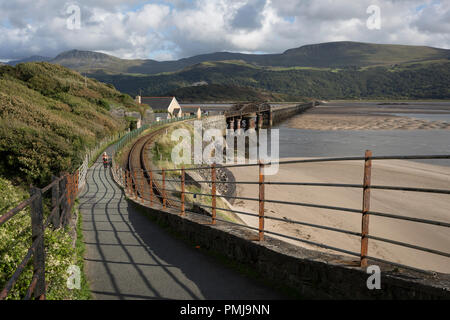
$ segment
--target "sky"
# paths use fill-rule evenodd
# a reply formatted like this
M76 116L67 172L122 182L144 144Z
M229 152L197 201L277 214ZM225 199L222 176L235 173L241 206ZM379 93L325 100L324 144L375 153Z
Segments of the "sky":
M128 59L136 58L162 60L173 60L200 54L222 51L253 53L281 53L288 49L310 44L334 41L356 41L376 43L423 45L450 49L450 0L227 0L161 0L155 1L123 0L81 0L75 1L55 0L0 0L0 61L23 58L34 55L53 57L64 51L73 49L97 51Z

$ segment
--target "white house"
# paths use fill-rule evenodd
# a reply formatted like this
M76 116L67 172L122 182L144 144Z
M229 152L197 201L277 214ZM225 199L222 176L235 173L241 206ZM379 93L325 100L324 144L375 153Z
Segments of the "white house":
M167 111L171 116L172 117L180 117L182 116L182 112L181 107L175 97L142 97L141 102L148 105L154 110L167 110Z

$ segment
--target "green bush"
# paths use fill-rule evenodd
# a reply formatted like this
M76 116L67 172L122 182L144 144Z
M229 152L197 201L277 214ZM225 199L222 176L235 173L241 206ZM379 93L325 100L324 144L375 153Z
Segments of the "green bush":
M108 110L110 110L110 106L108 102L106 100L102 99L98 99L97 102L98 105L106 110L110 111Z

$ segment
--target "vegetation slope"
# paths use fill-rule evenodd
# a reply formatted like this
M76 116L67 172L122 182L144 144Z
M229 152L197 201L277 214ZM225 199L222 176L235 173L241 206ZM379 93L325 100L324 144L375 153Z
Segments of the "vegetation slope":
M41 186L49 181L52 173L57 174L62 171L71 172L81 164L86 149L93 146L99 139L125 128L127 124L124 120L115 118L110 115L110 108L139 109L131 97L117 91L112 87L91 79L86 79L76 72L61 66L45 63L26 63L15 66L0 66L0 175L19 183L34 183Z
M86 149L93 146L97 140L125 128L129 124L123 119L112 118L109 109L120 108L143 112L130 96L120 93L112 87L91 79L86 79L76 72L61 66L45 63L23 63L16 66L0 66L0 216L29 197L28 184L32 183L41 187L49 182L51 174L57 174L62 171L73 172L82 161ZM68 268L75 264L83 271L83 247L81 237L81 219L78 219L77 231L78 237L74 248L68 227L56 229L50 227L46 229L44 239L46 254L45 277L48 285L47 299L90 299L90 294L85 276L81 273L81 290L69 290L67 286ZM26 254L31 244L31 230L30 209L27 207L0 227L0 290L4 287ZM29 263L6 299L23 299L33 275L33 264ZM50 214L51 202L47 193L44 199L44 219Z

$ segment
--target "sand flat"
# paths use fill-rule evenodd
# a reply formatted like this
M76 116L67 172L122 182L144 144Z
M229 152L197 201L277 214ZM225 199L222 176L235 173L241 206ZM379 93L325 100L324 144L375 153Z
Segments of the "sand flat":
M400 191L373 190L371 200L371 210L413 217L436 220L450 223L450 196L437 194ZM450 167L432 165L400 160L373 161L372 184L446 189L450 189ZM370 216L370 234L446 252L450 252L450 233L448 228L386 218ZM362 184L363 168L363 161L344 161L346 162L293 164L281 166L277 175L266 177L266 181L321 182ZM361 209L362 203L362 189L324 187L267 185L266 190L266 199L291 201ZM265 215L360 232L361 228L361 214L348 212L271 203L265 203ZM369 240L369 255L429 270L450 273L450 259L431 254L376 241ZM266 219L264 224L268 230L356 252L360 252L360 237L284 222ZM257 167L252 168L232 168L233 173L238 181L257 181L258 176ZM258 185L238 185L237 196L258 198ZM258 213L258 202L237 200L234 205L235 210ZM240 217L250 226L258 227L258 218L241 215ZM316 250L325 250L293 240L285 239L285 241Z
M443 115L447 118L450 114L450 107L447 103L436 106L419 105L415 104L407 105L381 105L374 103L360 103L350 102L348 103L325 103L314 108L301 115L296 116L290 119L286 123L288 127L300 129L319 130L450 130L450 121L446 121L414 118L413 114Z

